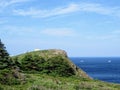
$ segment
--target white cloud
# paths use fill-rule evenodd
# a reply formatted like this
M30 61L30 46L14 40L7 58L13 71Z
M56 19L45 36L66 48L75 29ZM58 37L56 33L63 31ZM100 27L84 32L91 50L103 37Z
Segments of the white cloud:
M76 32L70 29L66 28L55 28L53 29L47 29L40 32L43 34L53 36L58 36L56 37L62 36L60 37L69 36L76 36L78 34Z
M93 40L97 39L95 40L109 40L116 39L118 37L114 35L100 35L98 36L93 36L89 37L89 39Z
M120 30L115 30L105 33L100 33L102 34L98 33L100 34L90 35L86 35L86 39L93 40L116 40L120 39Z
M89 12L93 12L101 14L108 14L112 13L113 9L112 11L112 8L105 7L100 4L94 3L82 3L84 4L80 4L80 10L82 11Z
M14 4L21 3L28 1L29 0L0 0L0 6L1 8L5 8L6 7Z
M38 37L42 35L43 37L43 35L57 37L72 37L77 36L77 32L75 32L75 31L68 28L51 28L47 29L49 28L45 29L41 29L33 27L28 27L14 26L5 26L0 28L2 29L0 32L0 36L12 36L10 37L15 36L19 36L17 37L21 36L25 36L26 38L26 36L30 37L28 36L33 37Z
M51 10L44 10L32 8L29 8L28 10L24 10L20 9L18 10L13 10L14 13L18 15L25 16L39 17L48 17L61 15L74 12L78 10L78 5L76 4L70 4L69 6L65 7L56 8Z
M120 17L120 7L118 6L108 7L101 4L93 3L85 3L81 4L81 5L80 9L81 7L81 11L88 12L96 13L98 14L105 15L113 16L117 17L115 16Z
M72 13L77 12L88 12L100 14L104 15L119 16L120 18L120 7L107 7L100 4L94 3L81 3L77 4L73 3L75 4L69 4L68 6L64 7L59 7L49 10L43 9L45 10L40 9L30 8L26 10L21 9L15 10L13 10L14 14L24 16L38 17L42 18L45 17L49 17L63 15Z
M13 14L12 10L13 12L13 8L10 7L12 7L16 8L16 6L21 4L21 6L24 2L31 1L29 0L0 0L0 14L4 15L2 16L6 15L4 16L8 15L6 16L11 15L12 16Z
M15 36L26 36L26 34L33 35L35 34L35 30L33 28L29 27L13 26L4 26L2 27L1 28L0 35L3 36L12 36L10 37Z

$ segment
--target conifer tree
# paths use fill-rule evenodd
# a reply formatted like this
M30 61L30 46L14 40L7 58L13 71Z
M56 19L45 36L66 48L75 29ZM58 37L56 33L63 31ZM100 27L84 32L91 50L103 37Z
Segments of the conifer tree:
M22 82L25 78L24 75L22 75L19 71L19 67L17 70L17 67L13 62L8 53L5 46L4 45L1 41L0 39L0 86L1 84L8 85L16 85L22 83Z
M4 69L9 67L11 65L11 61L8 53L5 46L4 45L1 41L0 39L0 69Z

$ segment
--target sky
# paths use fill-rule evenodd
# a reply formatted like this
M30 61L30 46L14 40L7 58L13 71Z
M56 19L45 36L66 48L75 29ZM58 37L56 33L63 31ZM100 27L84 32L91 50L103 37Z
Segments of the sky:
M3 43L5 44L6 48L10 54L11 55L17 55L26 52L32 51L35 49L41 49L39 50L48 49L60 49L65 50L68 54L69 57L120 57L120 1L118 0L0 0L0 37Z

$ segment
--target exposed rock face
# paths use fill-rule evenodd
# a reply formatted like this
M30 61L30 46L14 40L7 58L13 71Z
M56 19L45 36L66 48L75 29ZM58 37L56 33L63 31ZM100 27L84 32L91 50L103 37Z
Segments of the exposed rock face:
M59 49L51 49L47 50L49 54L50 55L54 55L52 56L56 55L60 55L66 57L68 57L66 51ZM43 51L44 51L44 50L43 49Z

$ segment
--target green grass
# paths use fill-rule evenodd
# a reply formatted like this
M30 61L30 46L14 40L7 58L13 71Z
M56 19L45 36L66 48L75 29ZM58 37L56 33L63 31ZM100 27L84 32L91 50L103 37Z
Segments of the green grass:
M73 77L75 76L69 77L55 77L43 74L42 75L40 74L26 74L27 76L27 82L25 84L17 85L10 85L12 86L5 85L0 85L0 90L120 90L120 85L118 84L109 83L96 80L91 80L85 79L78 77Z
M43 51L31 52L27 53L12 57L12 59L14 64L11 69L6 69L0 70L0 90L120 90L120 84L116 84L104 82L103 81L95 80L91 79L84 71L79 68L68 59L66 54L64 51L58 50L41 50Z

